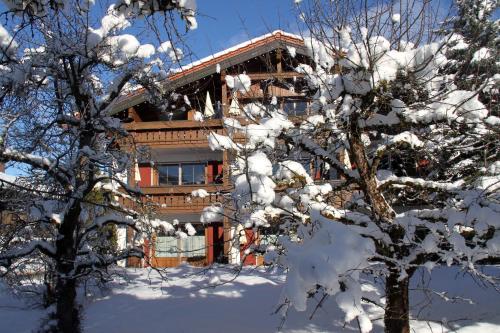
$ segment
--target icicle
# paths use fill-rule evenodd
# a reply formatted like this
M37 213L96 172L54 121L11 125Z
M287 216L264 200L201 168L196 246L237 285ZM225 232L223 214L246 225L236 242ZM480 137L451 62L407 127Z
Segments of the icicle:
M204 112L205 117L211 117L215 114L211 99L208 90L207 93Z

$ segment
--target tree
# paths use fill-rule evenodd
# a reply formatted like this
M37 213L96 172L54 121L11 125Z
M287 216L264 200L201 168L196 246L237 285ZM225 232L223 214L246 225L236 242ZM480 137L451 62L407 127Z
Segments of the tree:
M307 28L306 48L313 63L299 65L296 70L308 83L304 92L313 100L310 107L314 114L302 119L292 119L273 104L262 106L262 118L250 117L244 121L225 121L231 137L211 135L212 148L232 151L236 158L233 167L235 220L257 230L280 226L279 241L267 248L267 260L288 269L283 309L292 306L305 311L307 299L316 294L322 299L333 295L341 309L345 311L345 321L357 320L362 332L371 331L372 323L363 309L362 302L381 303L361 291L361 283L371 283L380 276L385 282L385 332L409 333L409 280L417 269L424 267L430 270L437 265L456 265L490 283L499 281L480 272L478 265L493 262L500 257L500 210L498 206L500 183L498 88L498 24L488 20L497 3L493 1L457 1L452 18L440 17L442 8L428 1L378 1L370 3L345 0L296 2L300 17ZM316 182L305 166L297 161L298 152L326 170L335 170L342 178L341 182Z
M15 275L20 262L31 259L32 270L38 264L45 263L44 272L53 291L55 310L51 323L42 330L62 332L80 332L79 306L76 297L78 283L87 278L109 279L108 267L123 259L144 256L139 240L149 231L159 228L173 228L169 223L158 221L148 222L139 211L119 206L118 197L140 207L140 191L128 185L122 176L131 166L131 148L123 146L128 134L121 128L120 120L112 115L113 104L132 88L142 87L149 91L153 100L160 100L162 89L161 81L167 75L169 66L178 62L182 54L176 46L180 35L173 12L178 12L188 28L196 28L195 0L135 1L112 1L104 9L90 1L6 1L2 3L6 8L0 15L6 25L0 26L0 126L0 162L12 163L25 172L23 179L8 184L18 192L27 194L23 209L19 213L20 219L11 233L1 235L0 264L4 276ZM133 228L137 233L129 249L113 250L109 231L117 227ZM160 38L169 39L156 47L152 44L143 44L135 37L145 25L154 32L150 40L159 44ZM98 201L93 194L97 191L104 195Z

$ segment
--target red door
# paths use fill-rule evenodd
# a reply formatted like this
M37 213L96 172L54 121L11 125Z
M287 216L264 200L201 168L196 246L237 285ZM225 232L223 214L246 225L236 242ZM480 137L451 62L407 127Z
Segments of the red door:
M211 264L215 262L222 262L223 260L224 241L223 236L224 232L223 231L223 223L213 223L207 227L208 248L207 259L207 263Z

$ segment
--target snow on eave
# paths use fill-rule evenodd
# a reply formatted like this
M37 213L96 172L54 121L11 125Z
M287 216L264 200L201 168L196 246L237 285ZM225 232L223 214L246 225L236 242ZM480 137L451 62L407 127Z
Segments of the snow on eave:
M208 56L183 66L177 69L172 70L172 74L167 79L170 83L184 78L183 84L190 83L186 79L193 74L209 67L212 67L211 74L215 73L217 65L222 61L226 61L243 53L267 44L276 41L280 41L289 44L293 44L300 47L304 45L303 37L280 30L276 30L272 32L246 41L224 50ZM144 88L139 89L131 92L118 100L113 108L113 114L145 101ZM236 64L233 63L225 66L221 65L221 70ZM178 86L174 85L174 89Z
M1 172L0 173L0 185L4 183L4 182L9 183L15 183L17 178L16 176L9 175L5 173Z
M250 46L257 44L256 47L276 40L288 41L300 45L304 45L303 39L301 36L293 34L280 30L275 30L273 32L256 37L229 48L183 66L181 68L174 70L175 74L171 76L171 80L177 79L181 73L190 72L194 69L203 68L211 64L216 65L217 63L212 63L215 61L220 61L223 57L232 53L236 53L232 56L236 56L239 52L244 51ZM221 69L225 69L222 66Z

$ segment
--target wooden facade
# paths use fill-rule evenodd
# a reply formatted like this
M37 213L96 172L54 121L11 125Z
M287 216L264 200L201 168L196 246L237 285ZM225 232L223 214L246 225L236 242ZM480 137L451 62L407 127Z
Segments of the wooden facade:
M198 216L206 206L223 202L223 196L231 191L229 157L226 152L215 157L209 148L207 138L210 132L226 135L222 119L230 117L229 110L232 100L237 98L240 105L256 101L268 104L273 97L285 108L289 102L306 104L308 98L299 91L304 84L303 76L292 69L300 63L309 63L302 38L277 31L184 67L169 78L168 88L182 98L166 102L167 108L162 109L149 104L143 91L135 91L115 105L116 115L126 121L124 125L135 145L148 147L157 160L139 161L128 177L129 185L139 185L144 195L144 199L158 207L157 212L168 220L172 217L185 217L184 222L194 223L193 216ZM200 265L229 261L232 240L236 237L233 228L226 217L219 222L204 226L204 243L200 233L199 242L205 244L204 255L188 256L189 252L180 251L177 255L160 257L156 247L159 243L145 244L145 251L149 257L147 261L154 266L165 267L175 266L183 262ZM252 86L246 93L233 93L227 88L226 75L235 75L246 73L251 78ZM263 259L254 255L244 256L245 249L259 237L246 229L244 236L249 242L236 251L245 264L261 264ZM205 177L197 184L184 184L184 166L189 164L205 170L197 172ZM202 122L193 120L195 111L202 112L208 94L217 113ZM192 191L202 188L210 194L203 198L190 196ZM131 260L128 265L137 266L144 265L139 260ZM174 184L165 185L164 181L171 182L169 171L175 173L172 177ZM299 118L307 114L308 109L303 109L304 114L297 114ZM168 169L165 177L162 166ZM290 47L297 51L290 54ZM237 119L245 124L246 119Z
M184 148L189 146L193 147L208 147L208 142L207 137L209 132L214 132L218 134L224 134L222 121L218 119L212 119L201 122L190 120L165 121L135 122L124 125L125 129L130 132L135 143L139 145L146 145L153 148Z

